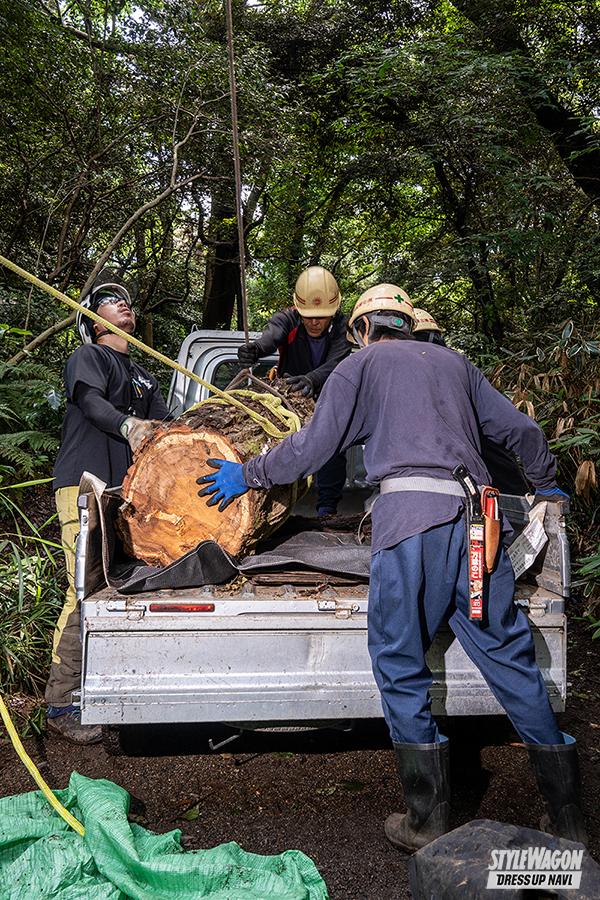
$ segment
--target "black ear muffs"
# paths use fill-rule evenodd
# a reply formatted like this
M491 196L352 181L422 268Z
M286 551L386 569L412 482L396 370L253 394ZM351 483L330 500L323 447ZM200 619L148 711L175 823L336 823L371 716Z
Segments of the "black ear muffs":
M411 324L408 319L401 315L395 315L376 313L372 313L367 316L369 323L369 335L373 326L380 326L400 333L409 336L411 332Z
M365 347L364 336L369 324L365 325L364 319L367 318L367 323L369 322L368 317L364 316L360 316L352 326L351 330L354 338L358 346L361 348ZM361 326L360 331L358 326L359 322Z

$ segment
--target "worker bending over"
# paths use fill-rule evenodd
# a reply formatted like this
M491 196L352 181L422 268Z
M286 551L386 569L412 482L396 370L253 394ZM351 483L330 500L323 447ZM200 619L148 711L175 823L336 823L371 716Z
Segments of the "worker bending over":
M293 296L293 306L272 316L259 339L241 346L238 351L239 362L250 367L277 350L279 354L278 375L284 376L292 389L306 396L317 397L328 377L340 361L350 353L350 347L346 338L346 319L340 311L341 295L335 278L329 271L319 266L312 266L302 272L297 280ZM335 515L341 497L346 476L346 459L344 453L335 453L320 469L317 475L317 514L321 517Z
M556 484L556 462L539 427L493 387L465 357L439 345L411 340L414 312L406 292L394 285L383 284L366 291L355 305L349 324L351 336L363 349L343 360L329 377L309 423L267 453L242 464L219 460L208 461L219 471L199 479L220 510L250 488L263 489L303 478L319 469L328 457L362 443L368 480L381 483L381 495L374 504L368 623L370 655L403 786L407 813L388 816L384 831L393 844L407 851L418 849L449 829L450 793L447 738L440 734L430 710L431 673L425 656L441 624L446 621L504 709L528 748L540 789L548 808L548 829L559 836L585 842L585 830L580 807L576 741L559 730L536 659L527 614L514 604L514 572L504 547L499 549L493 572L485 578L485 616L482 623L469 619L468 547L464 515L465 495L451 474L462 463L479 486L490 482L481 454L481 432L519 455L535 491L551 502L564 496Z
M75 321L83 344L67 360L64 374L67 400L61 444L54 468L55 501L61 528L61 541L65 555L68 583L65 603L54 633L51 668L45 692L48 728L77 743L94 743L101 739L101 726L81 726L79 707L73 706L72 692L80 689L81 673L80 605L76 598L74 585L75 543L79 530L78 487L83 471L91 472L111 487L120 485L132 460L132 452L152 431L152 420L162 420L169 415L156 379L130 358L128 342L79 312ZM120 283L97 283L82 301L82 305L129 334L134 332L136 321L129 293Z

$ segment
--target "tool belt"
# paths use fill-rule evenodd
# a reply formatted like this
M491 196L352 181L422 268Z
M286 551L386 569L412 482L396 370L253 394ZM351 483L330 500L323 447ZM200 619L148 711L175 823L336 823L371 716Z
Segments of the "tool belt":
M384 479L380 484L380 494L398 492L427 492L460 497L466 500L467 533L469 553L469 618L479 620L483 619L483 585L484 575L492 572L496 562L501 536L501 528L498 490L490 486L477 486L465 466L459 466L452 472L454 480L434 478L426 476L391 477Z

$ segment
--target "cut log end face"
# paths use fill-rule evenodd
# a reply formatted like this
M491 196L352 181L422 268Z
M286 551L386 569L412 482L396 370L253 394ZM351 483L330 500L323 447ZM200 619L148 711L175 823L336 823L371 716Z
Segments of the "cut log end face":
M252 551L260 539L268 536L287 518L300 490L300 496L306 489L306 484L278 486L268 491L251 490L235 500L221 513L216 506L207 506L208 497L198 497L197 478L215 471L205 463L210 457L244 463L252 457L266 452L278 443L277 439L267 434L259 423L235 406L214 401L193 408L176 421L158 425L151 436L139 447L123 484L123 499L118 526L126 550L130 555L151 565L165 566L179 558L205 540L213 540L234 557L245 555ZM254 398L243 397L248 405L280 427L285 427L277 417ZM308 418L314 407L313 401L303 397L301 420ZM289 387L285 382L280 386L287 391Z
M243 545L244 537L253 527L253 493L246 494L230 505L223 514L216 507L207 506L206 499L198 496L199 487L196 482L199 477L216 471L205 464L208 458L219 458L242 462L236 450L221 434L195 431L181 425L157 435L151 445L146 446L127 475L123 487L124 504L121 510L120 530L128 552L152 565L166 565L207 539L214 540L235 556Z

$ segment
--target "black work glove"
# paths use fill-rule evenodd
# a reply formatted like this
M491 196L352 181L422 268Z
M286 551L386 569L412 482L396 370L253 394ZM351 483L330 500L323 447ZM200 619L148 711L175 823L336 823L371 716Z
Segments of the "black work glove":
M298 392L307 397L315 397L315 387L310 375L301 375L293 376L289 375L285 376L285 380L289 385L292 392Z
M238 348L237 354L239 362L243 365L249 367L253 366L260 359L260 351L258 345L254 342L250 342L242 345Z

